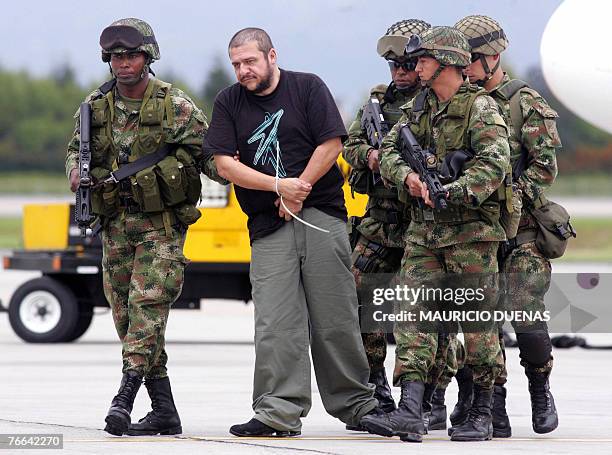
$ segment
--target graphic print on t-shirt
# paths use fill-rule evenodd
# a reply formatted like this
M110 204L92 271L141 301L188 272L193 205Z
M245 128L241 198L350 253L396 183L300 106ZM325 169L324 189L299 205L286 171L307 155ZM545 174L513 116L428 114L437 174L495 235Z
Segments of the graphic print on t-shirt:
M247 140L249 145L259 140L259 144L254 158L253 165L256 166L261 160L261 166L265 166L271 164L280 178L286 177L286 173L283 166L281 157L282 153L278 139L278 128L285 110L281 109L273 114L266 112L264 120L253 132L252 136ZM265 130L269 128L267 135ZM277 153L279 158L277 164Z

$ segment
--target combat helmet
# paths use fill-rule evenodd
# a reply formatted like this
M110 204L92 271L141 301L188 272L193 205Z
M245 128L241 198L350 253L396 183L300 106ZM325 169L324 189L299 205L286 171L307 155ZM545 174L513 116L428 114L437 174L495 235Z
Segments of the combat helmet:
M498 22L487 16L479 15L472 15L464 18L457 22L454 27L466 35L471 48L472 57L473 61L480 60L485 73L485 78L475 82L479 85L483 85L490 79L500 66L500 58L492 69L486 60L485 56L491 56L499 54L505 50L508 46L509 42L502 28Z
M419 35L432 26L428 23L417 19L408 19L399 21L391 25L383 36L378 40L377 47L377 51L380 56L389 60L400 60L404 59L404 50L409 38L413 35Z
M111 54L128 52L141 51L148 55L148 64L156 60L160 60L160 50L153 31L150 25L144 21L136 18L125 18L114 22L103 30L99 41L102 48L102 60L109 63Z
M473 54L495 55L504 51L508 46L509 42L502 28L498 22L487 16L479 15L472 15L464 18L457 22L454 27L463 33L467 37Z
M410 57L428 56L435 59L443 66L467 67L471 62L471 57L470 48L466 37L459 31L451 27L443 26L436 26L427 30L420 35L413 35L409 40L405 49L405 56Z

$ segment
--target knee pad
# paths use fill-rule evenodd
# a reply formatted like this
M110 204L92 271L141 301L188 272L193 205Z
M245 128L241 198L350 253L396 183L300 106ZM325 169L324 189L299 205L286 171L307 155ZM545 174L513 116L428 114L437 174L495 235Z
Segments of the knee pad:
M552 352L552 345L548 331L538 330L535 331L517 334L517 340L521 359L529 364L536 366L544 364L550 360Z

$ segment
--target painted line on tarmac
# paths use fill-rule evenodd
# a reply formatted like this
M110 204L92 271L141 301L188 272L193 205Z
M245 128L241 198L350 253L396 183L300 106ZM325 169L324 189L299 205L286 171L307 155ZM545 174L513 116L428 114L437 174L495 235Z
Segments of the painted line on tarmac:
M81 439L65 439L64 442L77 443L84 443L88 442L95 443L106 442L119 443L138 442L136 443L163 442L204 441L215 442L225 442L232 441L236 442L245 441L281 441L285 442L298 441L369 441L396 442L400 440L396 438L387 438L380 436L372 436L354 437L348 436L314 437L233 437L229 436L217 437L198 436L182 437L153 436L147 437L124 436L126 437L89 438ZM514 441L527 442L557 442L588 443L612 443L612 438L556 438L534 437L513 437L511 438L493 438L497 442L506 442L510 443ZM431 437L425 436L423 441L450 441L449 437Z

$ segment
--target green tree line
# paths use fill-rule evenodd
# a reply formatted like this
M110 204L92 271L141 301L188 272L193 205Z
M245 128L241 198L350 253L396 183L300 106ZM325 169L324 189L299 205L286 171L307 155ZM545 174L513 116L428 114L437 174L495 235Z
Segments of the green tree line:
M47 77L34 77L24 71L16 71L0 68L0 157L3 171L16 171L31 170L55 172L62 172L66 145L74 126L74 113L85 96L101 83L83 86L76 82L74 72L69 65L64 65ZM528 73L527 82L542 94L560 114L558 125L564 147L559 156L560 171L566 173L602 171L612 173L612 136L581 120L564 107L549 91L540 72L535 70ZM214 98L218 91L234 82L234 78L228 74L221 59L217 58L202 87L194 90L173 73L159 74L161 78L186 91L205 112L209 119Z
M53 72L53 76L45 77L34 77L24 71L11 71L0 67L0 161L2 165L2 171L38 171L63 172L63 166L67 144L75 125L74 115L81 101L103 81L85 87L77 83L72 69L67 65L62 69ZM218 91L234 82L222 65L221 60L217 59L200 90L193 90L173 74L159 74L160 78L169 82L182 89L191 96L199 107L203 108L209 120L214 99Z

